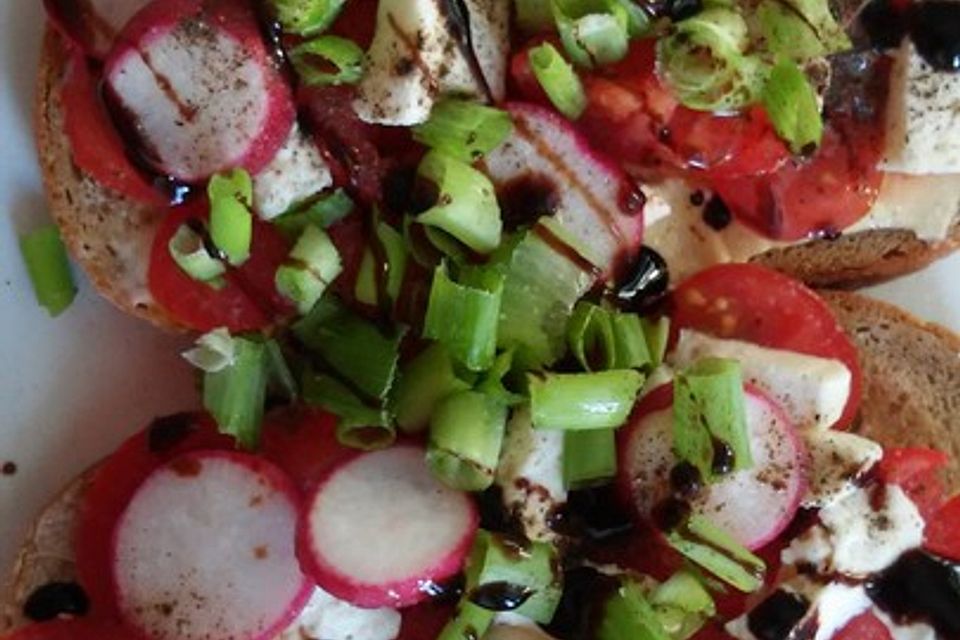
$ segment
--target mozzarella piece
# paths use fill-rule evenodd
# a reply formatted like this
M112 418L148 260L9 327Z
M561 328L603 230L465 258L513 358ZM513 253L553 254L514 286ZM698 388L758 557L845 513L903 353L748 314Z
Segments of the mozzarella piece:
M874 607L873 613L887 628L893 640L937 640L938 637L934 628L924 623L918 623L898 624L887 614L878 608Z
M884 170L914 174L939 174L960 172L960 109L956 108L960 100L960 74L939 72L930 67L917 52L910 38L906 38L896 53L891 73L889 97L886 113L886 146L881 166Z
M359 84L354 106L361 120L385 125L410 126L426 121L433 105L440 96L452 94L486 100L488 88L495 99L503 98L509 42L509 3L498 0L465 0L474 56L466 56L459 39L452 31L443 3L435 0L381 0L378 4L377 24L373 41L367 55L367 72ZM476 59L482 79L477 77L470 58Z
M755 385L772 398L786 413L798 429L827 429L841 416L850 393L851 373L842 362L794 352L769 348L742 341L716 338L688 329L680 330L680 337L671 361L677 368L685 367L704 357L732 358L741 362L744 381Z
M883 570L905 552L922 545L924 522L915 505L897 485L882 485L866 490L860 489L820 510L820 523L793 541L780 555L785 564L803 564L815 566L820 574L836 572L855 577L862 577ZM883 491L881 496L874 495L874 491ZM883 501L875 504L878 497Z
M515 411L508 425L496 479L503 492L503 500L507 511L518 515L527 537L532 540L552 542L558 536L549 525L549 516L567 500L567 492L564 487L562 467L564 434L558 430L534 430L528 406Z
M253 178L254 196L254 209L261 219L270 220L286 212L294 205L318 193L332 185L332 176L317 147L308 137L301 132L295 123L286 141L269 165Z
M324 640L392 640L398 636L402 620L400 612L389 608L367 609L359 608L336 598L317 586L306 606L294 623L278 636L277 640L301 640L305 638L316 638Z
M946 239L950 228L960 211L960 174L926 175L909 175L901 173L885 173L877 199L869 215L865 217L844 231L849 232L878 229L911 229L921 240L933 241Z
M803 508L822 508L858 489L855 481L883 457L883 450L880 445L861 436L847 432L827 430L807 433L805 438L811 461L808 492L802 503Z

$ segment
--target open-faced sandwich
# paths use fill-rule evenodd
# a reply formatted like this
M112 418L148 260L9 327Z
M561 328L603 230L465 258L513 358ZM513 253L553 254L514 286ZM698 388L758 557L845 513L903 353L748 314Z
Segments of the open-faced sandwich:
M954 430L960 397L960 339L853 293L818 295L785 275L751 264L709 268L678 285L663 313L638 315L591 296L562 316L563 331L556 354L530 365L545 346L541 334L529 333L499 355L482 347L487 304L479 291L443 278L433 290L428 310L458 321L428 343L389 341L387 332L325 297L282 343L210 333L188 357L204 370L205 413L159 418L73 483L41 516L22 548L6 620L14 629L4 640L184 639L447 640L682 640L693 638L860 640L960 637L960 497L960 439ZM532 285L522 300L502 298L505 312L520 325L546 301ZM531 254L540 236L531 233L519 242Z
M957 5L947 1L877 2L838 21L825 0L660 1L606 0L173 0L46 0L52 26L43 53L37 111L39 150L51 207L67 245L103 294L121 307L169 327L252 329L282 323L303 300L276 276L281 264L303 262L295 247L308 223L327 234L342 256L343 270L326 274L346 296L371 304L369 273L383 264L397 235L420 242L416 263L432 267L431 254L482 260L500 246L501 230L554 227L549 243L613 282L646 241L680 278L719 262L758 260L814 284L855 284L916 269L955 246L960 205L960 141ZM411 268L400 286L417 277Z

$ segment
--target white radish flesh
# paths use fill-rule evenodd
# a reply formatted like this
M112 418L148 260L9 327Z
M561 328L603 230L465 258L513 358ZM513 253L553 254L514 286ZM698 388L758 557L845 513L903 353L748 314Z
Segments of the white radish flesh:
M158 171L188 182L198 182L217 172L240 166L255 174L268 164L290 133L295 115L291 92L266 51L253 12L221 2L202 4L188 0L175 0L170 3L155 4L140 12L123 33L120 46L111 54L106 67L107 92L120 107L117 111L128 129L136 133L144 155Z
M296 556L295 543L299 507L295 485L282 471L259 458L233 452L194 452L175 459L152 473L140 487L118 523L113 540L113 570L119 608L126 620L153 640L257 640L270 638L286 627L301 612L310 594L310 584L303 574Z
M486 156L482 165L498 189L508 188L527 178L545 180L553 186L556 219L587 253L586 257L607 273L612 272L619 260L640 248L643 231L642 199L636 186L615 164L590 147L586 140L563 118L550 110L534 105L514 103L506 106L515 123L514 133L499 147Z
M467 495L447 488L434 478L426 466L423 449L406 446L365 454L352 459L337 469L319 486L309 502L301 527L301 553L320 587L340 598L361 607L407 606L428 598L431 588L460 571L475 534L478 522L475 507Z
M703 489L691 503L691 509L727 531L748 549L757 549L776 537L793 519L807 486L807 454L797 433L780 408L756 390L748 389L745 395L748 433L754 465L749 469L735 472ZM669 473L677 461L673 451L673 413L670 407L638 416L631 425L622 456L621 473L627 474L626 478L634 504L641 516L650 519L656 506L671 495Z

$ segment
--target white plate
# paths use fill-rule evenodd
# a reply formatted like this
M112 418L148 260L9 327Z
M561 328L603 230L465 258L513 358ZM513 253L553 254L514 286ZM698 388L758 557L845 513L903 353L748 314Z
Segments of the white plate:
M34 303L17 248L17 234L47 221L30 129L33 86L42 27L41 3L33 0L2 0L0 6L0 209L0 314L0 406L4 407L0 421L0 463L13 460L19 468L14 476L0 476L0 586L26 528L36 513L65 483L154 416L197 405L191 373L177 355L186 345L185 338L167 336L121 314L96 297L80 276L81 291L75 304L61 317L53 321ZM911 308L915 313L960 331L960 289L955 280L960 271L960 255L956 255L925 272L872 290L878 296Z

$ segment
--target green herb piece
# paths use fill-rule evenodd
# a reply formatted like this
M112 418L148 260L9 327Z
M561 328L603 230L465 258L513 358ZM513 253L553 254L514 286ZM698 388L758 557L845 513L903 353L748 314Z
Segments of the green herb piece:
M644 379L643 375L633 370L612 370L602 372L578 374L528 374L529 392L534 426L538 429L585 430L592 429L607 429L619 427L625 422L633 406Z
M38 303L45 308L51 317L58 316L71 305L76 295L77 291L70 268L68 257L58 229L55 225L48 225L20 237L20 250Z

